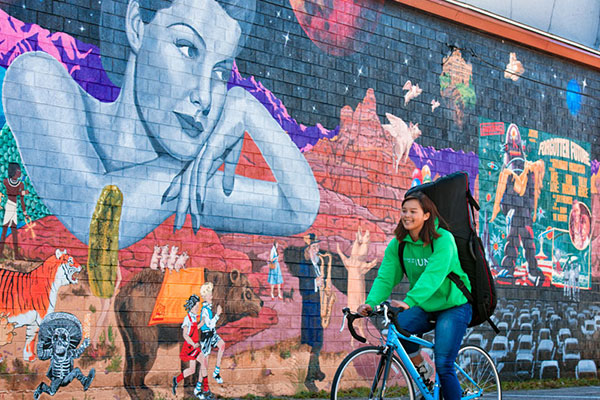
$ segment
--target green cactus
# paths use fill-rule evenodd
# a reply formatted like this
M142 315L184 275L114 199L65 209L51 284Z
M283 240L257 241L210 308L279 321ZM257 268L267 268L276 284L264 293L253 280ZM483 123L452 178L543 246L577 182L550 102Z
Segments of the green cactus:
M119 225L123 201L123 195L119 188L113 185L107 185L103 190L97 202L90 226L88 258L88 270L89 282L92 293L99 298L111 298L114 292L118 265L118 257Z

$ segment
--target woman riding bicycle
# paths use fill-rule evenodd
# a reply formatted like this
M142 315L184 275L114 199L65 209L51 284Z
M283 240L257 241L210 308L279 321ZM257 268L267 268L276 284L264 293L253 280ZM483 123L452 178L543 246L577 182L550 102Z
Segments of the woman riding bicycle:
M395 230L395 236L388 245L376 278L364 305L358 306L357 313L366 316L371 312L374 306L379 304L390 296L394 287L402 280L404 274L399 259L399 243L405 241L403 259L410 288L403 301L392 300L391 305L406 310L398 315L398 322L401 327L413 334L425 333L435 328L435 339L434 354L436 370L439 377L444 400L460 400L462 392L455 370L454 363L472 314L472 308L460 290L447 276L451 272L456 273L464 283L467 289L471 290L469 279L460 264L456 244L452 234L439 226L439 213L434 203L422 192L417 191L406 197L402 203L401 220ZM426 363L421 355L419 345L403 340L403 345L419 372L425 372Z

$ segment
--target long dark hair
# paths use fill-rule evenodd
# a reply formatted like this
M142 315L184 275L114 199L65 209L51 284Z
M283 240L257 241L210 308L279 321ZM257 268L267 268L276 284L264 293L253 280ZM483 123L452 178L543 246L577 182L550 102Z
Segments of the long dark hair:
M422 192L418 191L415 191L404 198L402 202L402 207L408 200L417 200L419 203L424 213L429 213L430 217L424 221L424 225L419 233L419 237L423 242L425 244L429 244L432 240L442 236L437 232L435 224L436 220L443 221L435 204L429 197ZM401 219L393 232L400 243L409 233L404 227Z

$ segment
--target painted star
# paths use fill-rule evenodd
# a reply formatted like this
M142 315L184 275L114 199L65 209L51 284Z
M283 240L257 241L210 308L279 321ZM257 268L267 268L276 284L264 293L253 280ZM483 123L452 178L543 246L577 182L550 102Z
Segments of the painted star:
M364 75L363 74L363 68L362 66L358 68L358 76Z
M587 86L587 83L585 78L582 83L583 88L584 90Z
M283 39L284 37L285 42L284 46L285 48L290 40L291 40L289 36L289 32L287 32L286 35L282 35Z

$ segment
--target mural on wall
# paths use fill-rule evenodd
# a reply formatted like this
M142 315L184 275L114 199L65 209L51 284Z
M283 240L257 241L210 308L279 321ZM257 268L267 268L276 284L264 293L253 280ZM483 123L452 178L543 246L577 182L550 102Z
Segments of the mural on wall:
M360 0L356 1L336 0L326 2L317 0L290 0L290 4L303 30L313 42L323 51L336 56L347 56L359 50L365 42L369 42L369 36L375 31L383 6L384 0Z
M470 109L474 108L476 101L476 94L472 80L473 68L471 64L465 61L459 48L453 47L451 54L443 58L442 69L442 73L439 78L440 84L440 93L454 113L453 117L456 124L462 128L464 121L465 112Z
M337 245L337 252L342 261L347 273L347 307L351 310L356 310L359 306L365 302L366 298L365 282L366 274L374 268L378 262L377 258L367 262L370 242L370 233L368 229L363 233L361 228L359 227L356 233L356 238L352 243L351 252L349 257L344 254L340 248L339 242ZM355 323L355 328L361 336L365 337L364 329L364 321L358 319Z
M92 396L102 382L93 383L95 367L107 372L97 376L133 399L175 395L200 396L289 395L304 391L327 390L339 361L358 343L340 336L341 307L356 308L367 297L378 263L397 223L404 190L458 170L468 171L473 192L482 205L480 227L500 284L560 288L563 299L576 303L591 283L591 248L598 235L597 161L589 162L589 145L499 122L481 121L478 153L422 145L442 121L452 118L462 128L476 104L473 68L456 48L446 57L439 55L442 73L433 85L423 77L396 73L401 88L391 97L377 86L355 85L359 94L334 107L339 126L303 125L294 119L279 95L255 76L241 74L249 60L237 56L250 38L256 10L253 1L206 0L153 2L142 0L101 0L101 41L99 48L0 11L0 63L3 67L2 109L7 121L0 134L3 219L2 244L7 243L0 270L4 287L0 309L1 378L31 370L32 378L11 385L30 394L60 390L59 395L79 397L80 385L62 385L76 376ZM309 57L328 57L349 70L351 57L360 58L382 19L404 21L382 12L384 1L305 1L290 1L291 10L268 3L260 18L287 12L310 47ZM541 333L543 313L564 322L552 322L552 339L567 325L581 342L595 333L587 322L598 309L559 309L509 302L500 305L507 358L527 345L517 336L529 326ZM81 319L87 333L72 333L70 352L48 358L58 368L43 379L40 360L49 356L47 334L58 326L41 322L44 316L63 315L76 326ZM507 70L513 80L524 72L523 66L512 52ZM492 338L472 329L468 338L491 350ZM529 319L516 315L516 307L528 310ZM563 157L563 139L569 143L569 157ZM550 357L557 362L566 351L557 350ZM564 334L555 348L566 349ZM17 358L33 362L8 365ZM362 79L344 75L339 82ZM529 377L543 369L531 368ZM557 191L550 181L562 183Z
M600 179L598 179L600 170L600 162L597 160L593 160L591 164L591 171L590 188L592 203L592 224L591 243L590 248L592 249L591 253L592 261L592 277L596 278L600 278L600 251L595 249L600 249Z
M523 64L518 60L515 52L511 52L509 56L509 62L506 66L504 73L504 78L509 79L515 81L519 80L521 75L523 74L525 70Z
M34 392L34 399L36 400L44 393L54 396L60 388L68 385L75 379L79 380L83 387L83 391L87 391L95 377L95 369L91 368L88 375L84 375L80 369L74 366L74 360L80 357L90 343L89 330L85 334L80 322L73 314L62 312L55 312L47 315L39 326L39 335L37 347L37 353L40 360L51 360L47 375L51 382L49 386L42 381ZM83 335L85 340L80 344Z
M581 87L576 79L572 79L567 83L566 94L566 103L569 110L572 115L575 116L579 113L582 103ZM584 83L585 86L585 80Z
M590 242L591 234L590 155L590 145L508 123L482 120L480 124L480 186L481 200L480 223L483 227L490 263L495 269L497 281L502 284L564 287L566 296L574 300L578 298L578 290L591 288L591 257Z
M3 288L14 287L15 291L3 289L1 293L0 312L7 314L7 322L17 328L26 327L25 340L22 354L23 360L32 361L36 359L35 348L35 339L41 323L45 316L55 310L57 303L59 290L62 286L78 284L78 280L75 276L82 271L81 265L65 250L56 249L55 254L51 256L39 266L28 273L22 273L6 269L0 269L0 280ZM8 344L11 340L2 340Z
M24 197L29 193L25 188L21 179L22 173L20 165L14 162L8 163L8 177L3 180L6 197L6 201L4 207L4 215L2 228L2 233L0 239L0 257L4 252L5 240L10 229L13 246L13 259L20 259L18 240L18 221L17 208L19 203L24 219L28 219Z
M133 0L116 9L131 10L121 21L130 40L125 69L120 77L120 93L113 102L102 102L83 90L56 58L45 52L24 53L9 64L4 80L2 103L7 122L12 129L30 179L49 210L84 244L89 241L89 220L103 187L114 184L123 191L119 248L124 248L140 240L170 216L175 214L175 229L181 229L189 213L195 230L202 226L218 230L269 235L287 235L304 231L311 225L318 209L319 195L310 167L292 140L256 97L240 87L227 88L235 57L249 32L254 16L254 2L247 2L246 8L210 1L210 9L203 6L189 7L178 0L165 8L140 10ZM251 179L236 173L246 131L271 169L275 181ZM55 196L52 178L59 176L63 185L74 187L86 181L86 190L74 192L72 196ZM44 161L46 152L64 156L69 159L69 166ZM155 92L155 76L159 73L168 81L169 91ZM245 218L248 207L263 209L264 217L253 219ZM102 1L102 9L105 14L115 9L112 0ZM45 139L42 148L31 145L42 133ZM75 216L68 205L76 200L80 208ZM44 79L49 86L43 90L34 82ZM224 29L213 30L205 21L209 14L211 23ZM156 65L145 62L148 57L165 63ZM247 196L248 192L269 194L261 197ZM32 27L20 25L20 29L29 31ZM37 124L31 122L31 115L36 115ZM65 143L73 143L66 153ZM9 24L5 14L3 25ZM166 39L175 35L175 42ZM210 33L221 32L218 37Z

